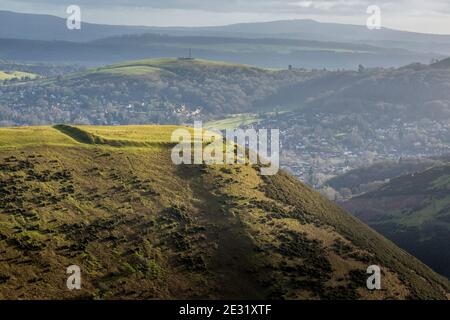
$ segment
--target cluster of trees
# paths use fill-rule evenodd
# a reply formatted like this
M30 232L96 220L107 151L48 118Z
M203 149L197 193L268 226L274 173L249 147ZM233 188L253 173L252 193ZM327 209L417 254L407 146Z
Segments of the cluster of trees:
M325 95L314 100L310 105L327 112L336 113L348 112L369 113L373 116L384 114L391 118L396 117L406 119L421 119L426 118L434 120L450 119L450 68L437 68L430 66L423 66L419 68L415 65L397 69L381 70L376 72L370 71L364 71L359 73L362 77L349 85L338 90L331 90Z
M86 68L78 65L66 64L55 64L33 63L20 63L4 60L0 60L0 70L5 71L20 71L35 74L46 77L50 77L54 76L63 75L69 73L82 71Z
M450 118L450 73L448 68L418 65L395 69L370 69L362 68L358 71L308 71L295 69L275 71L230 64L208 63L180 63L169 63L157 72L137 73L127 70L105 69L65 76L59 75L18 85L9 83L0 85L0 120L9 124L35 124L59 122L78 122L96 124L119 124L159 122L183 122L194 114L205 118L224 117L230 114L299 107L326 114L359 114L363 122L368 120L389 123L393 118L409 120L422 119L440 120ZM56 69L49 68L46 74L54 74Z
M34 81L19 85L0 87L0 121L18 124L35 124L61 122L78 122L96 124L117 124L163 122L175 123L184 121L194 114L206 117L219 117L234 113L241 113L253 111L259 107L261 101L274 94L281 88L303 80L307 76L302 71L271 71L241 66L225 65L207 65L194 63L190 65L176 65L159 72L151 72L147 74L127 74L126 67L122 72L115 70L106 70L89 72L76 76L59 76L50 80Z

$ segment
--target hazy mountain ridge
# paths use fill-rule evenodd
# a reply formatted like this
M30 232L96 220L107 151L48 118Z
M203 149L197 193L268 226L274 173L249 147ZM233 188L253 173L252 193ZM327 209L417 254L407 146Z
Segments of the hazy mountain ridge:
M66 26L66 19L50 15L40 14L35 14L19 13L8 11L0 11L0 38L15 39L22 39L46 41L69 41L82 42L89 41L115 35L147 32L151 29L144 27L104 25L99 24L83 23L81 30L69 30Z
M450 43L450 35L440 35L411 32L383 28L379 30L368 30L366 26L334 23L325 23L308 19L286 20L264 22L240 23L222 26L202 27L167 27L107 25L88 23L83 23L84 28L77 32L71 32L65 28L66 19L50 15L17 13L8 11L0 11L1 30L0 37L23 39L46 40L89 41L102 38L124 34L134 34L146 32L153 32L177 35L193 35L245 37L253 38L260 37L294 38L308 40L348 42L390 41L407 42L411 43L418 42Z
M25 62L33 62L67 64L68 62L90 66L96 66L128 60L151 58L176 57L186 57L191 48L194 57L212 60L225 60L237 63L252 64L264 67L286 68L290 65L302 68L356 69L361 64L371 67L381 66L390 67L399 66L414 62L428 63L430 60L443 57L437 54L417 53L401 49L385 49L371 46L297 40L255 39L228 38L194 37L179 37L152 35L148 35L141 37L122 37L86 43L81 43L58 40L54 41L11 39L0 39L1 48L0 58ZM159 38L158 42L146 42L141 40L151 37ZM294 43L285 43L290 41Z
M55 63L64 63L68 61L88 65L99 65L127 60L173 56L186 56L189 48L194 48L195 57L206 59L233 61L237 63L250 63L265 67L286 67L290 64L298 67L315 68L339 68L356 69L359 63L369 66L398 66L413 62L427 63L432 59L441 58L443 54L450 54L450 44L448 51L442 50L432 53L428 50L411 49L407 44L391 45L375 44L373 39L383 38L388 35L387 39L400 39L404 36L417 38L418 44L430 48L440 48L450 42L447 36L417 35L399 31L383 30L370 31L363 26L357 26L321 23L307 20L277 21L273 22L249 24L241 24L219 27L194 27L190 28L174 27L147 27L113 26L84 23L81 30L67 30L65 19L44 15L23 14L0 11L0 43L2 48L0 58ZM441 45L427 43L428 38L443 40ZM104 41L100 39L112 37L117 39ZM149 36L141 36L146 33L154 34ZM364 37L371 40L366 43Z

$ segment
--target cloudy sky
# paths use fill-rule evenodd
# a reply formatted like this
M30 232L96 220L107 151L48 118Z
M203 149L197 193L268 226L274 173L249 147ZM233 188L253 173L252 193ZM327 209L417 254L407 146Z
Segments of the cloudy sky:
M194 26L219 25L243 22L265 21L287 19L310 18L325 22L336 22L358 24L365 24L368 15L366 11L369 5L378 5L381 9L383 27L422 32L450 34L450 0L308 0L177 0L26 0L0 0L0 10L6 10L22 12L47 13L63 17L67 16L65 12L68 5L75 4L80 6L82 10L82 17L84 21L101 23L161 26Z

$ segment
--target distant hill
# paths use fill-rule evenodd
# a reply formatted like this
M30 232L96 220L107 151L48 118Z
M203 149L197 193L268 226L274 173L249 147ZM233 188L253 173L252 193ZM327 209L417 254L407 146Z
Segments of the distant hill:
M400 122L419 121L421 126L434 126L433 121L442 121L450 117L450 74L448 70L427 65L411 65L396 69L364 69L360 71L339 71L261 68L232 62L220 62L201 59L164 58L160 59L146 59L114 64L56 78L43 79L18 86L3 86L0 104L11 110L6 120L21 124L42 124L58 122L79 122L88 124L134 124L165 121L179 122L190 121L185 115L169 114L183 106L190 112L200 109L202 118L207 119L250 112L254 113L278 110L291 110L290 114L280 115L280 121L285 122L296 117L318 113L348 117L358 115L358 132L370 138L378 138L377 128L388 128ZM408 144L415 138L408 134L408 127L399 131L398 140L409 137ZM30 114L21 112L21 108L31 108L37 111ZM350 124L338 117L346 127ZM169 113L160 115L161 110ZM437 142L444 149L445 144Z
M426 52L433 52L446 55L450 55L450 35L440 35L401 31L387 28L383 28L379 30L369 30L366 26L334 23L324 23L308 19L303 20L287 20L253 23L243 23L220 27L207 27L202 29L211 32L219 32L242 33L248 35L267 37L267 35L285 38L353 43L361 43L388 48L401 48L415 51Z
M343 207L393 241L398 245L428 264L437 272L450 277L450 230L450 165L445 165L432 168L423 172L405 175L394 179L389 183L377 190L352 199L343 203Z
M446 41L450 40L450 35L439 35L419 33L395 30L387 28L382 28L379 30L370 30L364 25L359 25L335 23L326 23L320 22L310 19L294 19L290 20L284 20L264 22L241 23L225 26L213 27L191 28L197 30L221 31L226 32L241 32L245 34L282 35L310 40L314 40L335 41L346 42L370 40L375 41L379 40L388 41L442 41Z
M19 63L12 61L4 60L0 60L0 69L4 72L14 72L18 71L32 74L47 77L61 75L69 73L73 73L84 69L84 67L77 65L59 65L55 64L33 63Z
M378 189L382 185L389 183L390 180L406 174L410 174L423 171L427 169L442 163L442 161L435 159L402 159L399 161L384 161L360 168L352 170L327 181L326 184L342 194L343 192L345 197L350 197Z
M430 67L432 68L443 69L450 69L450 58L445 58L447 59L443 59L432 64L431 65Z
M43 79L18 86L3 86L0 103L10 108L11 112L6 117L18 123L31 121L28 124L58 123L113 124L177 123L193 120L191 114L197 111L197 118L209 118L225 114L240 113L257 109L261 101L275 92L280 88L315 76L314 73L297 70L273 70L232 63L197 59L174 58L140 60L116 64L67 75L62 77ZM25 105L35 109L37 113L24 113L20 111Z
M81 30L69 30L66 26L66 19L54 16L41 14L33 14L19 13L8 11L0 11L0 38L11 39L24 39L33 40L54 41L56 40L81 42L94 40L115 35L141 33L150 31L150 29L145 27L122 26L104 25L87 23L83 23Z
M201 36L179 36L153 34L120 36L89 42L72 42L64 40L53 41L45 40L5 39L0 38L0 59L28 62L37 62L67 64L80 64L90 66L96 66L128 60L133 60L147 58L180 57L187 56L191 48L195 57L212 60L225 60L240 63L257 65L261 67L286 68L290 65L300 68L357 69L358 65L362 64L368 67L395 67L415 62L426 63L442 56L430 53L418 53L396 48L389 49L367 45L330 42L267 38L261 39Z
M285 68L289 65L308 68L337 68L356 69L360 63L368 67L396 67L414 62L427 63L432 59L441 58L446 54L450 54L450 37L416 34L385 29L372 32L363 26L321 23L310 20L279 21L263 23L240 24L218 27L166 27L147 27L117 26L83 23L81 30L67 30L65 19L47 15L25 14L4 11L0 11L0 59L12 59L20 61L58 63L75 63L93 66L129 60L173 56L185 56L189 48L193 49L196 57L213 60L224 60L267 67ZM379 39L390 41L406 41L397 45L392 43L386 44ZM448 50L439 48L448 45ZM416 44L425 48L415 48Z
M258 166L174 166L170 159L170 134L177 127L167 126L89 127L58 126L0 129L0 193L2 197L0 204L0 299L11 299L240 299L448 299L450 283L413 257L284 172L272 177L261 177ZM366 289L367 267L374 264L381 266L383 290L370 292ZM69 291L66 287L66 268L74 264L80 266L82 274L82 290Z
M449 61L445 59L439 62L430 65L420 64L414 64L395 69L375 70L362 70L358 73L337 73L333 75L336 80L341 78L347 85L341 85L336 81L329 82L330 88L309 100L307 108L316 112L321 112L337 114L353 114L357 113L364 117L368 114L372 117L369 121L378 121L377 119L389 114L387 121L391 121L395 118L405 120L422 120L427 119L440 120L450 118L450 74L445 66ZM304 93L303 83L291 88L288 93L281 95L291 100L290 105L295 105L298 100Z
M66 28L66 19L48 15L19 13L7 11L0 11L0 38L9 38L39 40L89 41L117 35L146 33L147 32L185 36L209 36L213 37L274 38L297 39L331 42L359 43L372 44L376 46L388 48L401 48L415 51L428 52L432 51L436 53L450 55L450 35L438 35L401 31L384 28L380 30L368 30L366 26L334 23L323 23L308 19L298 20L287 20L251 23L242 23L222 26L208 27L158 27L136 26L105 25L89 23L83 23L81 30L71 31Z

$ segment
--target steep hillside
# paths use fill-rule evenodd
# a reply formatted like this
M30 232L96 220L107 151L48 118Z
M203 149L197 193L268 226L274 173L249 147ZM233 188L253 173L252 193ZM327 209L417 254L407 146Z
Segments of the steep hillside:
M420 173L411 174L399 177L376 191L368 193L344 203L343 206L352 212L359 218L367 223L400 246L429 265L438 272L450 278L450 165L435 167Z
M170 159L170 135L174 127L148 126L118 127L80 127L58 126L0 129L0 195L0 298L53 298L60 299L83 298L132 298L139 299L162 298L260 298L295 299L446 299L450 291L449 282L366 226L287 174L281 173L272 177L261 177L257 166L174 166ZM367 266L376 264L382 267L382 291L369 292L365 286ZM82 269L82 291L66 290L66 268L74 263Z
M326 185L331 187L340 193L343 198L348 198L379 189L383 185L387 183L392 179L404 175L424 171L432 167L443 163L442 160L424 158L426 159L402 159L399 161L385 161L349 171L343 174L326 181Z
M333 82L319 95L308 101L307 108L316 112L330 113L335 115L350 114L357 112L364 119L371 117L369 121L377 123L381 122L389 123L396 119L405 121L429 119L434 120L448 119L450 115L450 73L448 68L449 60L443 60L437 63L429 65L417 64L408 65L404 67L395 69L366 70L362 69L358 74L338 73L332 76L345 82L345 86L340 86ZM303 97L305 88L302 82L289 90L291 105L299 105L295 102ZM333 78L329 77L324 80L330 80Z

